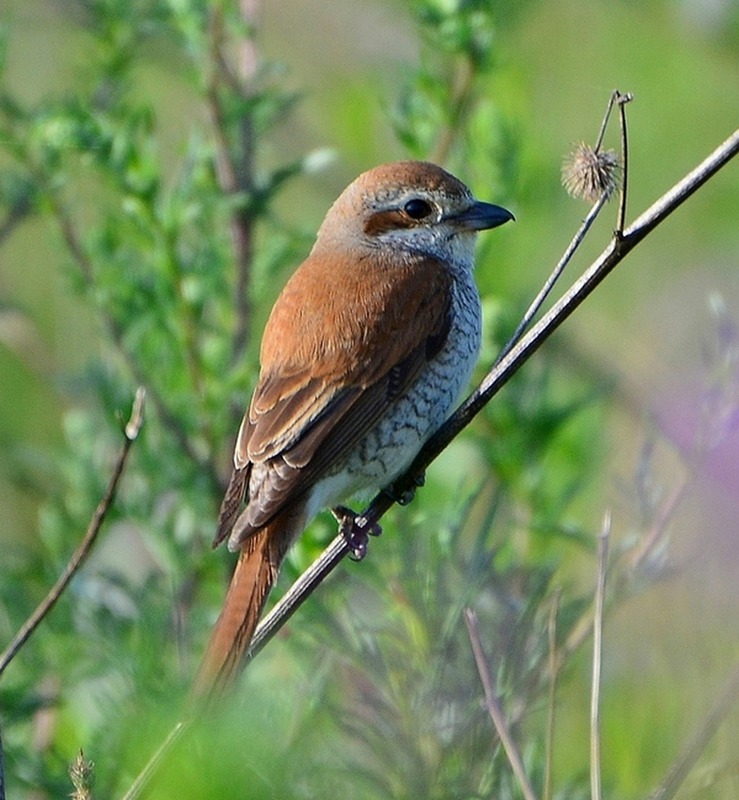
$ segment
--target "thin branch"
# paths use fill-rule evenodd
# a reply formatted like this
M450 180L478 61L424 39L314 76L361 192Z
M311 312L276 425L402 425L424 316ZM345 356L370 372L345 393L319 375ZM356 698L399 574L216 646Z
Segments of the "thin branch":
M544 800L551 800L552 794L552 770L554 750L555 726L555 706L557 682L559 670L556 639L557 619L561 598L561 589L558 588L555 593L551 605L547 628L549 653L549 667L550 679L548 695L547 723L545 749L544 790Z
M288 591L266 616L261 621L253 637L246 655L247 660L252 659L270 640L296 611L302 603L349 552L349 546L344 535L338 535L324 550L318 558L301 574Z
M672 800L683 782L696 763L711 739L730 712L739 698L739 663L732 670L702 723L686 744L683 750L670 767L662 783L650 796L649 800Z
M604 192L593 205L570 242L560 260L525 313L513 334L496 359L496 363L500 362L510 351L519 340L539 310L555 284L581 244L595 220L609 199L608 194Z
M613 593L618 594L645 562L663 540L669 523L686 494L690 484L690 474L686 474L666 498L655 515L653 520L635 548L629 555L627 563L628 571L619 573ZM592 607L585 612L572 628L560 655L558 665L561 667L573 653L580 648L590 635L593 629L593 620L595 611Z
M611 526L611 513L606 511L598 541L598 575L595 602L595 611L593 629L592 685L591 696L590 723L590 758L591 800L602 800L601 763L600 708L602 665L602 640L609 541Z
M474 63L469 57L463 57L456 75L452 96L449 105L449 117L442 129L430 160L436 163L442 164L446 162L454 144L455 138L460 130L462 121L470 105L472 93L474 87L476 74Z
M627 204L628 172L628 144L627 121L625 107L627 103L632 101L633 97L630 93L624 94L616 92L616 101L619 107L619 112L621 136L621 162L622 177L620 187L619 206L616 229L616 236L621 237L624 228Z
M522 759L516 745L508 728L504 713L497 698L480 637L475 612L468 608L464 612L465 620L473 653L483 688L486 707L505 751L512 769L518 781L525 800L536 800L536 795L526 774Z
M129 452L140 431L143 421L145 393L144 388L139 388L136 393L130 419L124 430L124 440L106 490L91 519L84 537L59 578L47 595L23 625L0 657L0 676L30 636L53 607L73 577L86 560L95 542L109 510L115 498L119 481L123 473Z
M259 64L254 35L260 8L259 0L240 0L240 11L247 33L240 42L238 67L234 72L224 53L222 11L215 9L212 13L210 28L210 76L206 92L206 99L216 146L216 166L219 183L224 194L234 199L230 222L230 231L235 263L236 279L234 285L235 322L232 346L232 360L235 364L242 356L247 343L251 310L249 299L249 287L253 256L254 225L252 212L245 206L246 200L253 191L255 147L254 125L251 113L241 113L237 143L230 142L227 117L221 98L221 84L225 84L232 93L234 89L243 100L254 94Z
M648 235L739 152L739 131L738 129L694 169L657 200L618 238L614 237L608 246L565 294L504 357L496 362L479 386L425 445L407 471L394 484L393 497L412 489L419 475L472 420L523 364L579 306L623 259ZM281 599L257 629L249 652L252 654L265 645L350 550L343 536L337 536L310 568L311 580L305 583L298 581ZM380 492L356 521L369 531L395 502L389 493Z
M136 800L148 785L165 756L187 730L193 722L192 718L187 720L177 722L154 754L149 760L143 769L138 775L126 793L121 800Z
M629 559L629 566L632 573L638 570L663 539L668 524L674 515L677 508L684 498L690 485L690 479L693 473L687 472L681 479L661 505L655 516L637 547L631 553Z
M598 136L592 150L598 153L602 147L608 125L613 108L613 107L621 93L617 90L614 90L611 94L599 131Z

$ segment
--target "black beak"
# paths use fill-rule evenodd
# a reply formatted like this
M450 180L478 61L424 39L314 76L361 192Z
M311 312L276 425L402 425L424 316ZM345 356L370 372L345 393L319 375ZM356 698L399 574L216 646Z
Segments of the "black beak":
M515 219L514 215L505 208L489 203L477 201L462 213L455 217L455 221L468 230L483 230L495 228L507 222Z

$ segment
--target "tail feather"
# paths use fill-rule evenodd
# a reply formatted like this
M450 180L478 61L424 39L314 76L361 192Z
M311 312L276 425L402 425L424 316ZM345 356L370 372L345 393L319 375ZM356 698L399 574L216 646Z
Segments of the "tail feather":
M240 672L249 646L269 593L277 578L280 566L290 544L301 531L302 514L288 513L280 516L245 540L236 565L221 613L216 623L195 681L192 693L194 699L214 698L221 695L235 680Z

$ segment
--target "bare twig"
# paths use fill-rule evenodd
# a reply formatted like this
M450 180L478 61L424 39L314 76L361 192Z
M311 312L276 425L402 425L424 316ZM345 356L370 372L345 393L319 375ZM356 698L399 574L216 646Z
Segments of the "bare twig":
M629 94L622 94L617 91L614 94L619 107L620 126L621 134L621 168L622 172L620 188L619 206L616 229L615 233L617 237L621 236L624 228L627 203L628 173L628 138L625 105L633 99L633 95Z
M254 34L260 7L260 0L240 0L240 11L248 32L239 43L239 62L236 70L232 69L224 52L222 14L217 8L212 11L210 30L210 77L206 91L206 97L216 148L216 165L219 182L224 193L235 200L231 214L230 229L235 262L236 278L234 285L235 322L232 346L232 360L235 364L242 356L247 343L251 311L249 299L249 287L253 255L253 213L246 205L246 200L253 191L255 144L253 120L250 113L241 113L237 142L230 142L227 120L221 97L221 84L225 84L231 92L236 91L244 100L255 92L259 63Z
M595 602L593 633L592 683L590 718L590 758L591 800L601 800L601 749L600 726L600 693L602 669L602 638L605 600L605 596L611 517L610 512L606 512L598 541L598 575Z
M500 362L510 351L519 340L541 307L546 298L581 244L598 215L609 199L607 193L602 193L598 199L593 205L573 237L560 260L525 313L513 334L496 359L496 363Z
M705 749L708 743L725 719L739 698L739 664L736 664L730 673L704 720L686 744L683 750L670 767L662 783L650 796L649 800L672 800L681 785Z
M555 705L557 682L559 671L556 637L557 619L561 597L561 591L559 587L555 592L551 605L547 628L549 653L549 669L550 679L548 696L547 725L545 748L544 793L544 800L551 800L552 794L552 771L554 748L555 726Z
M124 430L124 440L106 490L91 519L84 537L59 578L47 595L23 625L0 657L0 676L30 636L53 607L75 574L86 560L95 542L107 514L115 498L119 481L123 473L129 452L138 435L143 422L145 392L143 388L139 388L136 393L130 419Z
M173 728L136 778L126 793L121 800L136 800L147 786L164 758L193 722L192 718L185 721L178 721Z
M631 553L629 559L629 566L632 572L637 571L663 539L668 524L678 506L685 496L690 485L690 480L692 473L688 472L680 480L665 499L638 545Z
M407 471L395 482L393 496L399 496L413 487L418 476L472 420L522 365L577 308L636 246L739 152L739 131L738 129L694 169L657 200L619 237L614 237L603 252L564 295L503 358L497 361L479 386L425 445ZM337 536L310 568L311 580L305 583L299 582L285 594L256 631L250 653L262 648L311 593L348 553L349 549L343 536ZM376 496L357 521L369 530L395 502L387 492Z
M256 630L247 653L247 658L251 659L259 652L286 622L312 592L349 552L349 548L345 536L339 535L326 547L319 557L301 574L281 600L261 622ZM285 602L289 595L299 600L299 602Z
M464 614L472 649L485 696L485 704L505 751L512 769L518 781L525 800L536 800L536 795L526 773L521 756L509 730L502 707L498 701L480 638L476 616L473 610L466 608Z
M442 128L438 140L430 157L431 161L442 164L446 162L455 142L455 138L462 127L462 121L469 107L475 82L476 72L474 64L470 58L466 57L461 59L458 70L455 76L451 99L449 105L449 117L446 123Z
M663 540L669 524L677 508L687 492L690 484L690 474L686 474L664 500L638 544L629 555L627 561L628 569L616 576L614 594L618 594L628 583ZM580 618L572 628L558 660L558 666L562 666L574 651L579 649L591 634L593 627L594 608L590 607Z

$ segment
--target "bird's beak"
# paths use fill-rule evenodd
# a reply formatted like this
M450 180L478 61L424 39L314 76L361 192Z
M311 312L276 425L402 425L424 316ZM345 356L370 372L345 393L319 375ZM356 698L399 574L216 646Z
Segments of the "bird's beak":
M466 229L475 231L495 228L507 222L515 219L514 215L505 208L493 204L477 201L475 203L455 217L454 221L462 227Z

